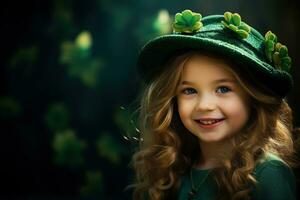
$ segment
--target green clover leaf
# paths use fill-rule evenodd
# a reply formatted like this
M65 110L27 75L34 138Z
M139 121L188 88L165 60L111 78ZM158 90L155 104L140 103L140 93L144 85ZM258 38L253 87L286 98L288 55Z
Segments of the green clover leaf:
M241 18L239 14L237 13L225 12L224 15L224 20L226 21L221 21L222 24L227 28L238 34L240 37L244 39L248 37L251 30L250 26L249 26L245 23L241 21Z
M104 133L97 139L96 144L97 150L99 155L102 157L106 158L113 164L120 164L122 157L125 151L123 146L116 140L108 133Z
M191 11L192 10L184 10L184 11L175 15L175 22L173 22L173 28L174 32L184 33L188 34L196 32L200 30L203 25L201 21L202 16L201 15L200 13L196 13Z
M54 151L54 160L56 164L61 165L65 165L71 167L76 167L74 168L81 166L84 162L84 156L83 158L85 147L86 149L86 144L84 141L77 137L76 133L72 130L68 129L65 130L56 132L52 142L52 146Z
M270 62L271 61L272 63L272 56L274 49L275 51L275 46L277 42L277 36L273 33L270 31L268 31L265 35L265 51L266 55Z
M291 59L288 54L288 48L284 45L278 42L277 41L277 36L273 33L270 31L268 31L265 35L265 43L264 41L265 47L265 53L270 62L272 62L274 65L276 69L280 69L288 72L290 71L291 63L292 62Z

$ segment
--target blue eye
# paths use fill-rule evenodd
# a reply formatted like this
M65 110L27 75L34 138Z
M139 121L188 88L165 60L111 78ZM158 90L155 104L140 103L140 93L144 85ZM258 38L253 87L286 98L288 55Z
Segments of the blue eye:
M196 90L192 88L187 88L183 90L183 93L188 95L196 93Z
M218 93L227 93L231 91L231 89L225 86L220 86L222 87L218 87L216 91Z

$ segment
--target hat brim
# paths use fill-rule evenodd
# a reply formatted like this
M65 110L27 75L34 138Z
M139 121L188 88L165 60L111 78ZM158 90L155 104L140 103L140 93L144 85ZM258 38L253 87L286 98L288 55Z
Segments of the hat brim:
M290 75L284 71L274 69L273 67L257 58L251 51L248 52L236 45L232 44L224 39L217 39L210 37L196 37L189 35L171 34L173 35L166 35L156 38L145 45L140 52L137 64L138 70L145 81L148 82L153 79L160 70L162 70L162 66L166 63L169 58L179 53L188 50L204 50L216 53L220 55L224 56L240 66L249 69L247 71L251 72L258 82L262 83L270 93L274 93L282 98L292 88L292 79Z

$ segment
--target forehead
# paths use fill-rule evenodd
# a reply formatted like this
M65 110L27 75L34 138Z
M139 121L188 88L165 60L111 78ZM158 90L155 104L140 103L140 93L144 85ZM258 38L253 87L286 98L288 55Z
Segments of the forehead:
M223 60L203 55L194 55L186 62L183 68L182 75L182 79L187 79L193 81L201 80L205 80L226 79L235 79L234 75L233 74L230 70L230 66L226 63Z

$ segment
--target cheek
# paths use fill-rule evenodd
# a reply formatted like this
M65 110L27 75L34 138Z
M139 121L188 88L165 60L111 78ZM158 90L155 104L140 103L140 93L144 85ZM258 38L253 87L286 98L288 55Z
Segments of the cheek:
M245 122L248 120L249 114L249 108L247 103L239 98L235 98L230 101L226 102L225 106L224 107L225 114L232 119L237 121L235 122L241 122L239 123Z
M193 103L190 101L189 101L178 99L178 110L181 120L184 121L188 118L191 118L191 116L193 109Z

